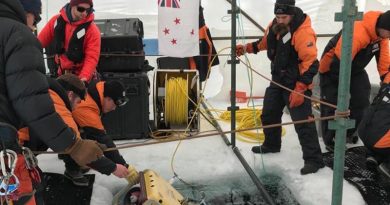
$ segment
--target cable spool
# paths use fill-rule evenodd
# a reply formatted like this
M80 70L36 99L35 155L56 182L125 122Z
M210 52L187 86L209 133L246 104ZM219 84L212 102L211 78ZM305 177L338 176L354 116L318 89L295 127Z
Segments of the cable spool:
M188 121L188 74L186 80L181 77L170 77L168 80L168 75L165 76L166 81L165 86L166 84L165 95L165 124L166 126L186 125Z
M154 78L153 101L154 119L156 129L161 132L198 132L200 124L199 112L197 112L197 107L193 102L199 102L199 79L197 70L187 70L165 69L156 69Z

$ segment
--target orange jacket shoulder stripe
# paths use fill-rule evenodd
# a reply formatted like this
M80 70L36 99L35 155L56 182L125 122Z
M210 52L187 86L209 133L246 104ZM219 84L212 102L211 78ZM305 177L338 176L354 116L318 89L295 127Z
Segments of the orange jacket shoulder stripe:
M370 11L365 14L362 21L355 22L354 26L354 30L352 46L352 60L360 50L365 48L371 43L379 41L380 49L379 59L377 63L377 68L380 76L385 77L386 74L389 73L390 62L389 49L389 39L381 39L376 33L376 23L379 16L383 13L379 11ZM340 60L341 58L342 38L340 38L335 48L335 54ZM390 82L390 76L389 79Z
M292 39L292 44L297 52L301 63L299 63L299 70L301 75L302 75L307 71L308 71L313 64L317 61L317 52L316 39L316 35L314 31L311 26L311 20L309 16L306 16L305 20L304 21L298 28L294 33Z
M387 133L373 146L376 148L389 148L390 146L390 128Z
M49 90L49 94L54 104L55 110L59 115L66 125L71 128L77 137L80 138L80 135L77 124L74 120L71 112L67 107L65 103L59 95L54 91L50 89ZM18 130L18 134L19 142L22 146L25 141L29 141L30 138L28 126Z
M76 106L72 113L74 118L77 123L81 128L86 127L90 127L95 128L101 130L105 130L101 120L101 111L99 107L95 101L91 96L90 94L87 94L86 99ZM103 104L104 82L98 82L96 85L97 90L99 94L100 100Z
M66 124L71 128L78 138L80 138L80 134L78 130L78 127L74 119L73 118L71 111L67 108L65 103L58 94L54 91L50 89L49 90L49 94L51 98L53 101L56 112L57 112L65 123Z
M304 21L293 34L291 42L298 54L298 56L301 61L298 66L299 66L299 70L301 75L308 71L313 64L317 61L316 35L314 31L311 26L311 19L307 15ZM264 37L258 42L257 46L257 50L261 51L262 50L267 50L267 37L272 25L272 21L266 29Z

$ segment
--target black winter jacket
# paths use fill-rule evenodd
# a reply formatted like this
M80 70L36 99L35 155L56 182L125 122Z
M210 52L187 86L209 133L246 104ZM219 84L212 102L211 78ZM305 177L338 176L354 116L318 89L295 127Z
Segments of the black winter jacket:
M0 122L9 123L18 129L25 125L48 146L55 151L63 151L73 143L75 139L74 135L55 111L53 103L48 93L48 84L44 74L45 70L40 43L25 24L26 20L22 5L16 0L1 0L0 3L0 101Z

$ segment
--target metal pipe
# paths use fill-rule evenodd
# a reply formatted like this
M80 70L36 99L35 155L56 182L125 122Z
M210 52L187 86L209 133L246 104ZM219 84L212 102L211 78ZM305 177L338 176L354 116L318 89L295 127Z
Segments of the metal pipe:
M354 20L361 18L362 14L358 12L358 8L356 6L356 0L344 0L344 5L341 13L336 13L335 17L336 21L343 21L342 36L342 49L340 66L337 108L336 112L340 113L347 112L349 107L349 95L351 75L352 47L352 43L354 24ZM344 166L345 154L346 134L347 130L354 127L354 121L346 118L338 118L335 120L330 122L329 129L336 129L335 146L332 191L332 205L342 205L343 186Z
M270 205L275 205L275 203L269 194L260 180L256 175L245 159L242 155L237 147L232 147L232 149L235 154L240 161L246 171L257 188L262 196L265 202ZM205 109L207 114L208 114L211 121L210 123L216 128L219 133L223 133L222 129L209 110L206 104L202 101L202 105ZM221 134L221 136L225 143L229 146L231 145L226 134Z
M232 21L231 28L231 61L230 59L231 67L231 96L230 94L231 100L231 105L230 109L231 113L231 130L235 130L236 128L236 75L236 65L238 62L236 58L236 19L237 9L236 0L232 0L231 5L231 23ZM232 132L231 137L231 141L232 147L236 147L236 134Z
M253 24L263 32L265 32L264 26L263 28L260 24L259 24L249 15L243 10L239 7L237 5L237 11L238 11L245 17ZM225 0L231 4L233 4L232 0Z

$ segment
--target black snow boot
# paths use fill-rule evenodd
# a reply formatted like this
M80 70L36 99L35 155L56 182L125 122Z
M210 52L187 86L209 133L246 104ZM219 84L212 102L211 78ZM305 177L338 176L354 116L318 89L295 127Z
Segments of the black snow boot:
M80 170L65 170L64 175L67 178L71 180L74 185L79 186L88 186L89 184L89 180L84 176Z
M280 147L279 149L275 148L270 148L263 145L259 146L253 146L252 148L252 152L256 153L260 153L264 154L269 153L276 153L280 152Z
M317 171L325 166L322 162L322 164L306 163L305 163L303 168L300 171L301 175L311 174L312 173L316 173Z
M366 161L366 166L368 169L373 170L377 169L379 163L378 162L376 158L372 156L367 156Z
M378 167L378 171L385 176L390 179L390 162L385 162L381 163Z

